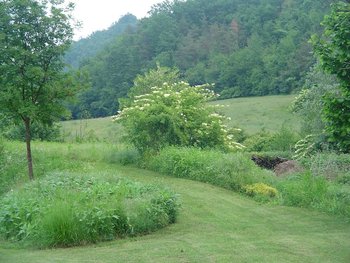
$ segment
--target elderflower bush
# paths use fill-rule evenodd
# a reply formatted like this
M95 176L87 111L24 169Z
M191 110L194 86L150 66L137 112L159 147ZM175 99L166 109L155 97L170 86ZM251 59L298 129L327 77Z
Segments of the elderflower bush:
M192 87L187 83L181 82L171 84L165 83L160 86L152 87L150 93L134 96L132 103L121 111L114 118L115 121L121 122L126 129L128 139L134 144L136 148L142 152L157 151L166 146L172 145L183 146L191 146L203 148L218 148L226 150L234 150L243 148L243 146L235 141L233 135L234 130L227 127L224 123L225 117L216 112L215 107L205 105L207 101L215 99L218 96L211 90L211 86L207 84Z

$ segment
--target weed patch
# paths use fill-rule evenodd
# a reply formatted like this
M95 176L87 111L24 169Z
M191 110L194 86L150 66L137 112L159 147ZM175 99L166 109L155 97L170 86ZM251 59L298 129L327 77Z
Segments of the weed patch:
M148 233L175 222L177 213L178 203L176 197L172 192L153 185L143 185L127 180L116 178L108 181L102 178L87 177L76 174L55 173L40 180L28 184L17 191L10 192L0 200L0 233L3 238L37 247L65 247L81 245L119 238L126 236Z
M329 181L325 177L312 175L309 171L302 174L287 178L277 183L276 188L279 190L281 199L280 202L283 205L294 206L314 209L332 214L342 215L350 219L350 189Z
M241 191L244 185L260 182L261 180L265 181L269 181L272 177L271 173L256 166L249 158L249 157L241 153L229 154L225 154L219 151L211 150L202 150L194 148L180 148L170 147L161 151L159 155L155 156L148 161L148 167L152 170L178 177L187 178L203 182L209 183L232 190Z

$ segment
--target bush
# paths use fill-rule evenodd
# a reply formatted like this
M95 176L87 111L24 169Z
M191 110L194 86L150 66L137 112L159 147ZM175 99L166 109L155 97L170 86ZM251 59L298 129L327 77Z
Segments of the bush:
M178 209L178 203L175 195L169 191L152 185L143 185L126 180L115 178L108 181L89 177L85 177L74 174L67 174L57 173L38 181L28 184L23 188L14 192L10 192L0 200L0 235L8 240L26 242L33 246L46 247L64 247L87 244L105 240L110 240L128 235L136 235L150 232L175 222Z
M260 195L268 197L274 197L276 196L278 192L277 189L263 183L254 183L256 184L248 185L244 186L245 193L251 196Z
M228 129L224 122L226 118L216 112L215 108L205 103L217 97L211 89L209 85L204 85L192 87L187 83L183 82L176 83L166 83L154 87L150 89L149 93L133 97L133 99L114 119L121 122L126 129L129 141L142 153L150 152L154 153L167 146L193 146L203 148L218 148L228 150L234 150L243 148L243 146L235 141L232 129Z
M262 131L249 137L245 140L243 144L247 147L246 150L251 152L274 151L287 151L291 152L295 144L298 140L298 136L290 129L283 125L280 130L274 133L269 133L265 131Z
M242 190L245 185L259 182L263 179L268 181L271 180L270 172L263 170L255 165L247 156L242 153L237 153L225 154L219 151L213 150L203 150L195 148L185 148L167 147L160 152L159 155L151 157L146 164L147 167L151 169L162 173L179 177L186 178L209 183L229 189L238 191Z
M255 134L251 136L247 137L243 143L246 147L246 151L251 152L256 152L267 151L267 149L270 149L270 145L272 140L272 135L269 133L265 131L261 131L261 132Z

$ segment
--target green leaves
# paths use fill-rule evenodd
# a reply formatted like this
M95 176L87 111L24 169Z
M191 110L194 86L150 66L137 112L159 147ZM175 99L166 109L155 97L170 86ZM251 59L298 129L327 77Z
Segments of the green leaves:
M47 1L27 0L14 0L10 1L2 1L0 23L1 30L0 45L0 69L2 73L2 77L0 80L0 105L14 116L22 119L27 117L32 120L42 121L45 115L45 119L58 116L54 113L62 112L62 100L74 94L74 92L61 92L67 90L66 80L69 74L63 72L64 65L62 61L62 56L67 49L72 40L73 28L70 16L71 7L62 7L60 1L53 1L49 7ZM70 85L73 89L75 85Z
M34 183L28 184L23 188L9 193L0 200L0 237L14 241L26 241L33 246L52 247L64 247L98 242L104 240L111 240L127 236L148 233L175 222L179 205L176 195L169 190L155 185L146 185L115 177L109 180L100 176L96 178L67 173L57 173L46 177ZM144 225L145 220L148 220L148 225Z
M326 130L330 136L330 141L341 151L346 152L350 152L350 65L350 16L350 3L339 2L331 6L333 7L330 15L326 16L322 24L325 28L323 35L319 36L314 35L311 40L314 46L314 50L320 59L322 68L327 72L335 75L339 81L341 91L336 94L326 94L324 101L323 113L326 124Z
M174 83L172 77L169 83L165 82L161 84L158 82L152 83L154 71L142 77L138 77L134 91L139 95L133 95L128 104L114 119L123 124L127 131L127 136L131 143L133 143L137 149L144 153L149 151L156 152L167 145L195 146L203 148L209 147L213 148L230 149L232 150L242 148L242 146L234 141L233 132L227 128L224 122L226 118L218 113L217 114L215 107L205 105L207 101L212 100L218 96L211 89L210 85L191 86L187 83L181 82ZM166 75L160 71L160 80L166 81ZM147 94L139 94L143 91L147 91ZM139 83L147 83L147 86L141 85Z
M321 36L314 35L311 40L314 46L314 52L318 55L325 70L336 75L341 82L350 90L350 70L349 66L350 62L350 21L350 3L340 2L332 5L332 10L330 15L326 16L322 24L325 28L323 35Z
M0 42L0 71L2 75L0 79L0 110L7 113L17 121L23 121L26 128L26 136L29 177L33 180L32 161L30 143L31 139L30 132L30 126L33 121L45 124L51 123L65 113L64 101L67 97L72 97L83 84L76 78L70 76L64 69L63 56L72 41L73 29L71 15L72 5L62 6L63 1L59 0L46 1L42 0L0 0L0 27L1 31Z

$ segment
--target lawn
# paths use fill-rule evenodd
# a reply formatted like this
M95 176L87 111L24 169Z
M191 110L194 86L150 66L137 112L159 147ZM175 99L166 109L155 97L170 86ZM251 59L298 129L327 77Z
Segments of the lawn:
M52 169L81 170L81 173L109 176L119 176L147 183L155 183L169 187L179 194L182 205L177 223L150 235L97 244L92 246L63 249L41 250L20 248L7 242L0 242L0 263L81 262L262 262L350 262L350 223L344 219L304 209L267 205L257 203L251 199L221 188L198 182L175 178L136 168L121 166L104 162L102 157L97 158L99 152L108 149L104 146L71 145L63 144L35 143L33 148L37 149L36 153L51 159L56 152L66 156L66 162L75 162L75 166L55 167L51 164ZM45 169L44 157L36 161L43 164L41 169ZM80 153L88 154L89 150L92 155L80 157ZM79 168L79 163L84 164L83 169ZM73 158L72 152L78 153Z

